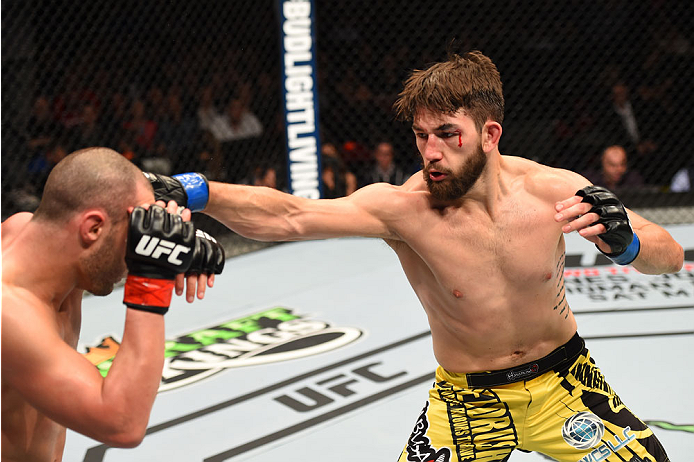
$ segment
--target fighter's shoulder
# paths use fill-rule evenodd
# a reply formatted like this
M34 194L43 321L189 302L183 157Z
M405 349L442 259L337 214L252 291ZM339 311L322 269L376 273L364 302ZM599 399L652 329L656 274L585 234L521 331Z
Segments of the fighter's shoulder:
M533 164L527 171L524 177L524 188L531 194L538 197L552 202L566 199L572 196L580 189L590 184L588 180L580 174L564 169L551 167L534 162Z
M20 212L9 217L4 221L2 222L1 229L1 233L2 243L5 244L15 236L21 228L23 228L32 218L33 214L28 212Z
M63 342L60 323L50 305L32 293L26 287L8 286L3 283L2 304L2 340L3 356L2 360L3 382L7 376L7 386L17 389L23 388L27 380L38 380L45 371L48 362L52 362L58 351L62 351L58 346ZM5 373L12 370L11 374Z
M414 175L402 185L394 185L387 183L374 183L363 187L356 191L352 195L348 196L351 200L375 207L387 206L388 209L414 206L418 201L418 199L425 200L427 193L426 185L420 175Z
M3 334L13 329L13 326L30 324L36 326L41 325L43 320L45 320L49 311L49 306L34 293L26 287L16 283L3 277L2 290L2 314Z

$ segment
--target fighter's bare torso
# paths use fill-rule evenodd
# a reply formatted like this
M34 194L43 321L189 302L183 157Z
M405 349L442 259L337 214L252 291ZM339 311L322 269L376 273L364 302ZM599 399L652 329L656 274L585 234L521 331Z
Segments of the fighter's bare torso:
M31 214L17 214L7 219L2 226L3 270L3 325L12 325L11 317L21 322L32 323L37 331L56 334L66 343L75 348L79 338L82 291L77 289L71 291L56 307L43 300L25 284L27 277L22 262L17 262L13 257L14 240L20 235L21 229L31 218ZM2 382L2 462L27 461L61 461L65 439L66 429L27 403L18 389L10 384L3 375Z
M577 175L549 168L523 159L504 156L500 162L499 182L492 187L492 200L485 202L465 199L452 205L437 205L432 199L420 174L415 174L402 188L384 186L401 215L389 225L398 237L386 240L396 252L407 276L428 315L436 358L443 367L454 372L469 372L503 369L540 358L567 341L576 332L576 323L566 301L563 284L564 240L560 224L553 219L555 202L570 196L587 182ZM396 196L407 196L399 201Z

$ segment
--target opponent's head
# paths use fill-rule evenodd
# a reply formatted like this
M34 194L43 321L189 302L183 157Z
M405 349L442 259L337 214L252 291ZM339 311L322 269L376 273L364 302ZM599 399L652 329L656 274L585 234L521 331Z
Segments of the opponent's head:
M448 201L460 198L474 185L483 172L487 162L487 153L497 150L504 114L504 100L499 72L490 59L479 52L474 51L461 56L452 54L447 61L435 64L424 70L417 70L406 80L404 88L394 106L397 116L401 119L412 120L418 148L422 156L424 177L430 191L435 198Z
M120 280L127 271L124 260L128 226L128 208L155 201L150 183L136 166L115 151L105 148L89 148L72 153L56 165L50 174L45 185L42 199L33 219L45 226L55 226L76 230L80 249L77 261L81 287L97 295L105 295L111 292L114 284Z

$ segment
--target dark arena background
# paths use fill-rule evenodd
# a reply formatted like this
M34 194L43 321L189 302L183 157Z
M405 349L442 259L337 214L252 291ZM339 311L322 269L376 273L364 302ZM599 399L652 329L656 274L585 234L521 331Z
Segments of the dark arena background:
M614 388L635 413L650 422L675 461L688 461L694 451L691 353L694 344L694 132L691 125L694 102L694 4L691 0L515 1L284 1L280 0L144 1L5 0L2 4L2 104L1 217L35 209L52 166L70 152L95 145L113 148L147 171L171 174L197 170L213 180L269 186L308 197L335 198L378 180L400 183L420 169L419 157L409 123L395 120L391 107L410 72L455 53L479 49L498 65L507 102L500 152L572 170L614 190L629 208L666 227L686 247L686 268L676 274L649 278L598 259L592 245L574 235L567 237L567 292L582 332ZM223 242L230 258L217 286L192 308L179 299L167 315L169 376L165 374L144 444L134 450L113 450L69 431L64 460L161 461L396 460L419 414L435 368L425 316L390 251L381 242L363 239L272 245L243 239L200 213L193 220ZM290 319L311 324L317 333L329 331L337 340L320 349L263 362L251 352L217 366L206 364L201 351L198 372L182 374L175 342L190 344L188 337L228 321L256 316L268 330ZM118 344L124 311L117 294L104 298L86 297L81 351ZM606 147L623 147L618 176L614 181L602 173ZM311 15L287 17L287 3L304 4ZM514 453L512 461L539 461L542 456ZM291 77L303 79L300 101ZM107 371L108 359L96 365Z

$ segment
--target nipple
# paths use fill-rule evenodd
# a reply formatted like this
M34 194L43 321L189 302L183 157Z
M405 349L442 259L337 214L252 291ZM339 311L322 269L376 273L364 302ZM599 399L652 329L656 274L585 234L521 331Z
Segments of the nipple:
M459 290L455 289L454 291L453 289L453 294L456 298L460 298L464 295Z

